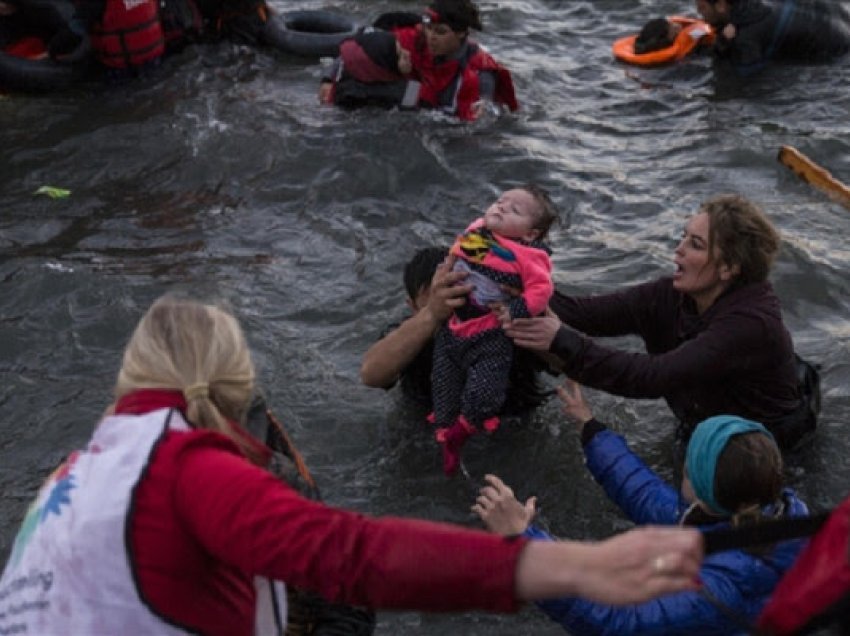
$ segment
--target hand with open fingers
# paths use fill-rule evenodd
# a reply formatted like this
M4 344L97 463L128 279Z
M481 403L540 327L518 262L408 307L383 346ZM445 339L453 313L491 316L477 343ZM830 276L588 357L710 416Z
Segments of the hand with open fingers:
M432 279L428 301L426 307L433 315L438 322L442 323L458 308L465 304L467 296L472 290L472 286L461 283L468 273L452 271L457 257L450 254L445 261L438 266Z
M484 477L488 484L480 489L477 499L471 510L479 516L490 531L505 536L519 535L527 528L535 514L536 498L531 496L524 505L516 499L512 490L495 475L488 474Z
M584 397L579 384L571 379L567 379L562 386L558 387L557 391L562 407L562 411L566 416L575 426L578 432L581 433L585 423L593 418L593 414L587 402Z
M686 591L695 591L700 588L699 571L703 556L703 541L701 533L697 529L683 528L642 527L619 535L591 546L592 554L590 561L581 569L584 573L580 596L600 602L620 605L643 602L665 594Z
M549 351L557 333L562 325L557 315L548 307L544 315L531 318L516 318L505 329L505 333L514 340L515 345L525 348L540 351Z

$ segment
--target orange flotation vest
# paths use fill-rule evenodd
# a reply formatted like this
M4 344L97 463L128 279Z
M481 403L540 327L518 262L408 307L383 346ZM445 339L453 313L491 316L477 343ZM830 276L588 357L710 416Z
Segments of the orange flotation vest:
M135 66L140 66L163 55L165 50L165 38L159 16L157 0L107 0L102 19L92 30L91 41L99 59L105 66L122 69Z
M612 46L612 52L618 60L631 64L642 66L651 66L660 65L681 60L701 44L708 45L713 44L715 36L713 29L709 24L698 19L679 16L672 16L667 19L682 26L681 30L672 44L665 48L637 55L634 51L634 44L638 35L632 35L616 40Z

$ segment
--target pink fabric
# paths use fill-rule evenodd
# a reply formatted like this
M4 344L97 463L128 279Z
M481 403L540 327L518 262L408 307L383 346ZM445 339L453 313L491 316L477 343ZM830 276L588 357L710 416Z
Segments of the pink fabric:
M499 272L518 273L523 282L522 297L532 317L544 312L554 291L551 259L545 250L525 245L517 241L494 234L495 239L516 257L514 261L506 261L491 253L487 254L479 264ZM501 328L499 321L491 312L483 316L464 321L459 320L454 314L447 323L453 334L463 338L468 338L487 330ZM484 227L484 218L478 218L466 228L465 233ZM451 248L451 253L466 260L466 256L460 248L458 239Z
M352 39L347 39L340 44L340 57L342 61L344 71L357 80L366 83L390 82L402 79L402 75L385 68L372 61L357 42Z

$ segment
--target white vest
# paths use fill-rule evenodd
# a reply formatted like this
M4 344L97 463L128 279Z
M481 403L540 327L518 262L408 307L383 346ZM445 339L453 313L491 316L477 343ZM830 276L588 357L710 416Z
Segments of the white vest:
M177 410L162 409L142 416L109 416L99 424L86 449L72 454L45 482L27 513L15 541L10 558L0 582L0 636L24 634L43 636L58 634L89 635L146 634L167 635L188 633L157 616L142 602L131 572L125 533L133 491L140 480L156 444L168 430L186 431L191 430ZM286 600L284 584L258 578L255 582L257 593L256 634L282 634L286 624Z

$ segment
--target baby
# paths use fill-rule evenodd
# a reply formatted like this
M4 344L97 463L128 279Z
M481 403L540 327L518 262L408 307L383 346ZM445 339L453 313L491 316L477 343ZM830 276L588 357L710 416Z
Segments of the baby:
M455 242L450 253L457 258L455 269L468 273L463 283L474 287L463 306L456 310L436 335L432 376L433 422L438 427L436 437L442 447L444 472L448 475L455 473L460 464L460 451L467 439L482 427L490 433L499 426L498 414L505 400L513 353L513 343L503 332L499 319L492 309L495 303L503 305L513 319L541 314L546 308L554 288L551 278L550 250L543 242L557 216L557 210L546 192L536 185L530 184L503 193Z

